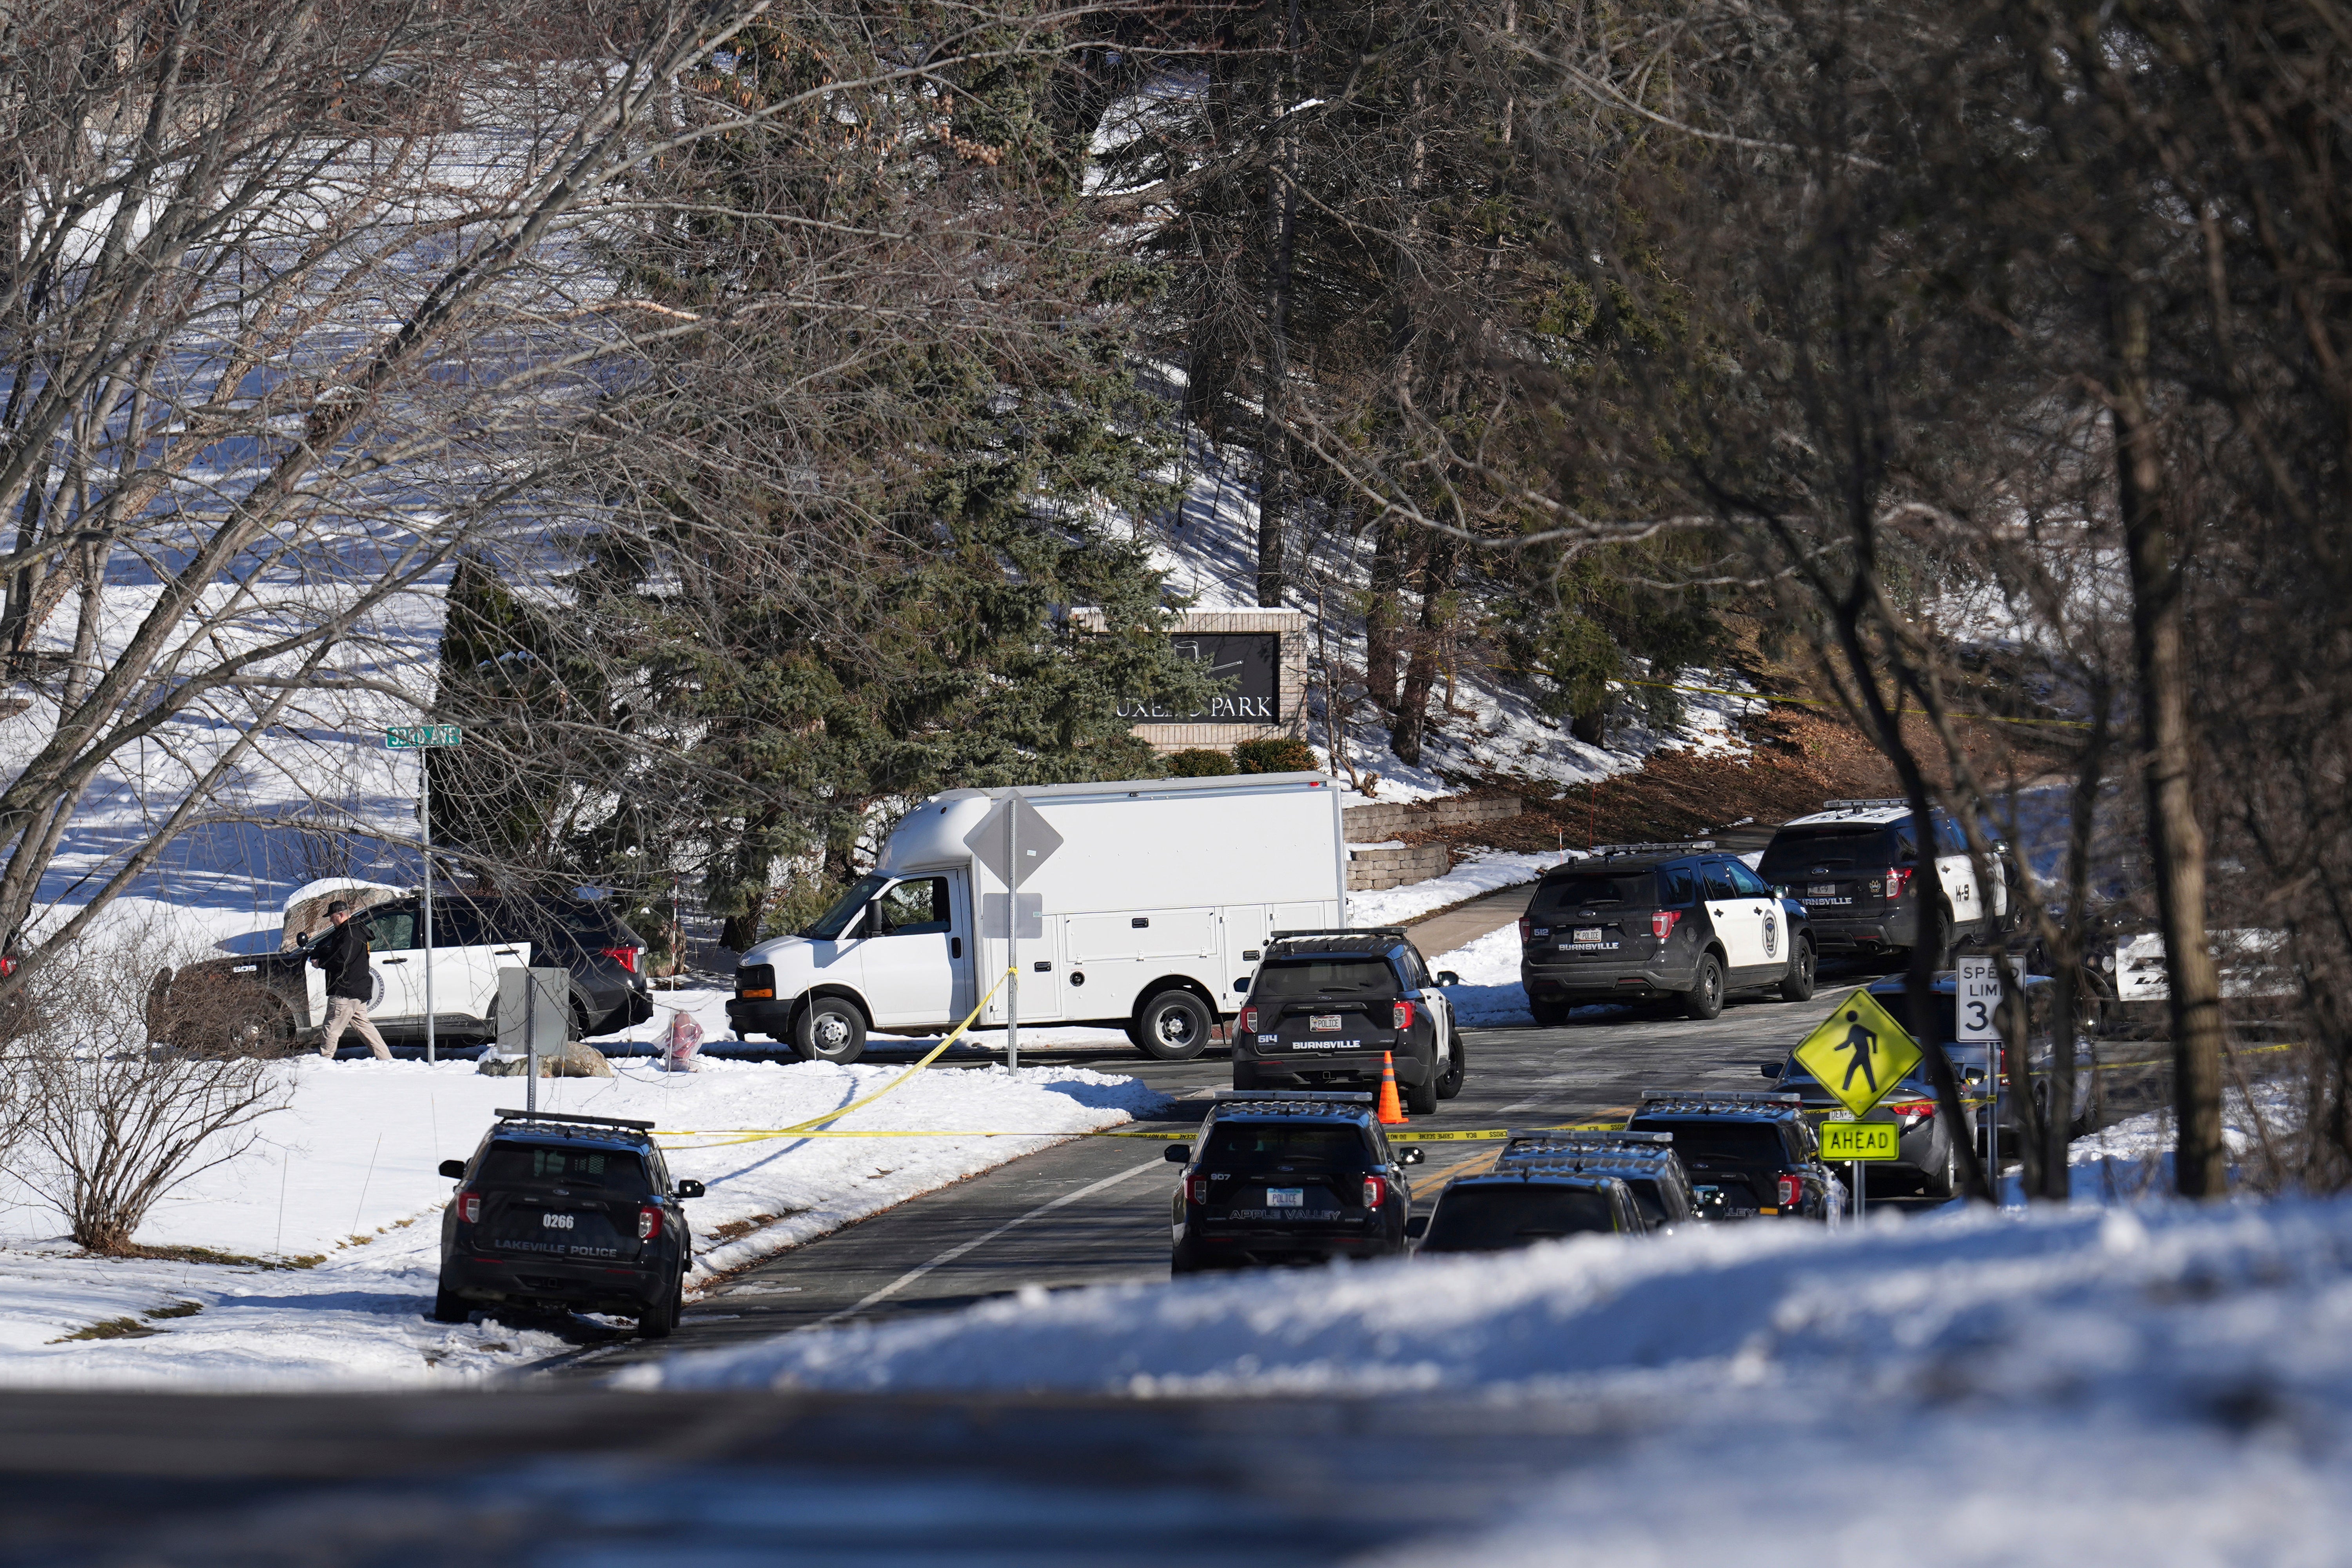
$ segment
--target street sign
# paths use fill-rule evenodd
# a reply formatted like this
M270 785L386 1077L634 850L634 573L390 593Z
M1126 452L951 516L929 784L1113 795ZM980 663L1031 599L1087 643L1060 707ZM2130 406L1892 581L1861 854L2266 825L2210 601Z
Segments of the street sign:
M1955 992L1957 1013L1955 1040L1963 1043L1994 1043L2002 1037L1996 1018L2004 990L1996 959L1990 955L1963 955L1956 958Z
M1921 1050L1890 1013L1864 990L1856 989L1792 1053L1796 1061L1852 1114L1859 1118L1892 1090L1922 1059Z
M1828 1121L1820 1124L1821 1153L1823 1160L1862 1161L1890 1161L1899 1158L1900 1129L1895 1122Z
M1002 802L965 837L964 844L1000 881L1017 889L1063 845L1063 838L1024 797L1014 796ZM1013 866L1017 852L1019 866Z
M384 731L384 743L388 749L420 749L436 747L457 747L462 744L462 727L453 724L388 727Z

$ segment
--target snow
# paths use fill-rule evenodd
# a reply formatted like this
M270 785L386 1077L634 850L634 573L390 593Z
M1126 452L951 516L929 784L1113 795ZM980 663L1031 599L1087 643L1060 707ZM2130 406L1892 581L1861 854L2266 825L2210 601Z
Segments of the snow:
M1505 1563L1578 1561L1864 1563L1887 1553L1927 1563L2318 1563L2339 1561L2352 1493L2352 1199L2334 1201L1885 1217L1834 1232L1798 1224L1710 1227L1662 1238L1586 1237L1488 1258L1432 1258L1017 1296L935 1318L802 1333L622 1373L632 1387L1026 1392L1151 1398L1202 1394L1443 1394L1572 1413L1592 1429L1587 1461L1518 1501L1485 1538L1449 1541L1449 1556Z
M1349 924L1359 927L1398 924L1484 894L1534 882L1551 868L1581 856L1580 851L1530 854L1483 850L1474 851L1444 875L1390 889L1349 893Z
M551 1354L567 1342L541 1328L426 1321L437 1264L439 1214L453 1184L434 1171L440 1159L467 1155L498 1109L521 1103L523 1082L476 1074L472 1062L322 1062L312 1057L277 1066L289 1103L257 1123L259 1141L247 1156L194 1180L157 1205L137 1237L145 1247L204 1247L246 1258L242 1264L82 1258L57 1236L60 1223L20 1189L0 1194L0 1384L395 1384L479 1375ZM1016 1080L998 1067L937 1067L840 1123L842 1130L1017 1133L1021 1136L803 1137L733 1142L707 1137L667 1140L673 1175L703 1181L709 1195L688 1204L698 1243L693 1285L1075 1133L1109 1129L1157 1107L1160 1098L1134 1079L1050 1064L1024 1068ZM623 1060L614 1079L551 1079L540 1084L541 1110L639 1118L695 1133L778 1128L817 1117L887 1084L906 1065L705 1061L690 1075ZM51 1342L91 1324L123 1317L161 1331L148 1337ZM201 1306L194 1315L152 1321L141 1316L187 1301ZM714 1233L731 1225L745 1234L719 1242Z

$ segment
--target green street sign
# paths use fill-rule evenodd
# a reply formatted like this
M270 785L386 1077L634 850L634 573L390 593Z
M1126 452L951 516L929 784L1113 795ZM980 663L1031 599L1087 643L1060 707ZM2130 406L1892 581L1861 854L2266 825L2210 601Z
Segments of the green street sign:
M1892 1121L1830 1121L1820 1123L1821 1156L1825 1161L1853 1161L1894 1160L1899 1157L1899 1126Z
M387 749L419 749L434 747L457 747L462 743L461 727L452 724L388 727L383 733Z

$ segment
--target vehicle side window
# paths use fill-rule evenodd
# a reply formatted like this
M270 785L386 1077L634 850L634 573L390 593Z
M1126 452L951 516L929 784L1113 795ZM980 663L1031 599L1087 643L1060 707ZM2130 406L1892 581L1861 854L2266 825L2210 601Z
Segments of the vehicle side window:
M1706 896L1712 900L1724 900L1739 896L1728 872L1728 867L1734 863L1724 861L1708 861L1704 864L1704 882Z
M1942 854L1964 854L1968 852L1965 836L1955 821L1938 817L1934 824L1936 839Z
M951 927L948 882L946 878L926 878L898 882L881 897L882 935L903 935L947 933Z
M1396 955L1396 961L1402 972L1405 986L1416 990L1428 988L1431 983L1426 970L1417 952L1411 949L1404 949Z
M374 952L411 951L415 945L417 916L414 907L393 910L377 911L369 917L369 950Z
M1907 824L1896 829L1895 835L1895 858L1897 866L1916 864L1917 858L1917 851L1915 837Z
M482 922L478 912L471 905L462 902L442 902L436 899L432 918L432 942L436 949L480 945L486 941L482 931Z
M1727 869L1734 888L1739 895L1750 897L1769 896L1770 890L1758 876L1741 862L1727 862Z
M1670 868L1662 873L1661 904L1663 908L1683 908L1694 903L1696 895L1696 879L1692 867L1683 866Z

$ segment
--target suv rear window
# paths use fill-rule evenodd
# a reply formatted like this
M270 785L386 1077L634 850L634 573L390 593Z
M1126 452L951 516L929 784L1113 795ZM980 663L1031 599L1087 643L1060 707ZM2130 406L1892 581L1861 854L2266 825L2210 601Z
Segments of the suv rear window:
M1502 1251L1575 1234L1613 1234L1615 1227L1609 1194L1593 1189L1534 1184L1526 1185L1458 1186L1447 1192L1441 1200L1423 1245L1433 1251Z
M653 1192L641 1157L625 1151L499 1143L486 1152L475 1184L507 1191L551 1192L560 1186L577 1194L586 1188L615 1198L642 1199Z
M1244 1175L1268 1174L1282 1172L1299 1173L1346 1173L1368 1170L1374 1162L1362 1132L1353 1123L1221 1123L1212 1128L1201 1163L1205 1171Z
M1573 909L1612 907L1631 910L1643 910L1655 907L1656 873L1646 869L1609 874L1587 873L1546 881L1539 886L1531 914L1539 918L1552 911Z
M1632 1130L1671 1132L1675 1149L1685 1162L1695 1159L1723 1159L1778 1167L1789 1158L1779 1128L1775 1123L1707 1119L1669 1120L1638 1119L1632 1125Z
M1392 998L1402 994L1397 978L1387 962L1381 959L1317 959L1274 960L1264 965L1251 993L1259 1001L1324 997Z
M1884 825L1858 824L1783 828L1776 834L1760 862L1761 878L1769 883L1801 879L1821 866L1832 873L1914 864L1917 858L1914 837L1907 824L1894 828Z

